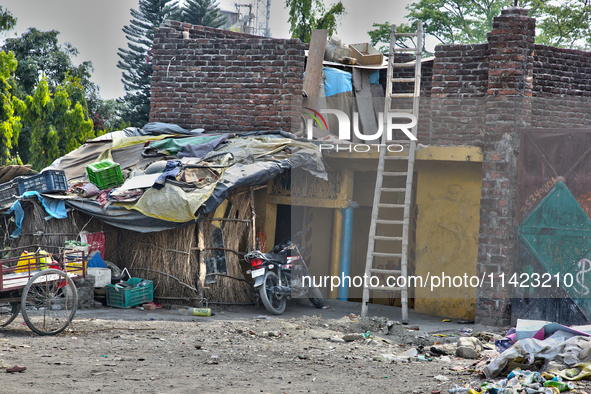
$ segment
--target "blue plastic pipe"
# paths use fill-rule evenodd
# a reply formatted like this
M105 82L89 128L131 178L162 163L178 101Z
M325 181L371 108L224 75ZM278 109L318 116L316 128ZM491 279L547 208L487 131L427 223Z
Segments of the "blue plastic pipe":
M341 210L343 218L342 225L340 252L340 266L341 286L339 287L337 296L339 300L347 300L348 298L349 287L352 285L350 280L341 280L345 277L350 276L351 252L353 227L353 208L343 208Z

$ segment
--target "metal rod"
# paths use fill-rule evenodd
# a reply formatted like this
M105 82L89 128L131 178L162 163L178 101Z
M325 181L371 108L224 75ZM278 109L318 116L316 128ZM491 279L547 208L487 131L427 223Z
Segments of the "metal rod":
M240 222L251 223L251 221L250 219L246 219L228 218L212 218L211 221L229 221Z

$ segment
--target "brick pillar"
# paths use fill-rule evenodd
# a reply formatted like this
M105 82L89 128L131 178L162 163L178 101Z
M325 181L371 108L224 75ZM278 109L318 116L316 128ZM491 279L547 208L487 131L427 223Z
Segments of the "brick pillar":
M481 200L479 245L477 269L480 277L486 273L487 281L477 292L476 320L480 323L495 325L509 325L511 318L510 300L511 290L506 283L502 288L498 280L494 280L492 287L488 275L505 273L505 277L512 276L518 241L516 227L517 158L520 140L519 129L530 126L533 73L533 59L535 28L535 19L528 17L528 11L520 8L502 10L501 16L494 18L493 29L488 36L490 54L489 63L485 129L483 141L483 176Z

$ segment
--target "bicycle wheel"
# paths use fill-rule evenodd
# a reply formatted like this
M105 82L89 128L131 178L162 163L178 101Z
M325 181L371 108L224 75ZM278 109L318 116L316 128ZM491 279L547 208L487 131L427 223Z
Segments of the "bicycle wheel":
M24 319L27 325L31 330L40 335L54 335L64 330L70 323L74 316L77 306L77 290L71 278L63 271L55 269L49 269L39 272L30 279L23 291L21 306L21 311Z
M18 315L20 310L20 303L16 302L0 302L0 327L5 327L11 323Z

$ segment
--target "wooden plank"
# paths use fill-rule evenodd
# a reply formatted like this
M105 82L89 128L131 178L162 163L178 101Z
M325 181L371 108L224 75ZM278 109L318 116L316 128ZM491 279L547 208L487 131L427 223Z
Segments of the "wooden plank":
M331 262L331 276L338 277L340 272L340 249L341 245L342 223L342 215L341 210L337 208L333 210L333 235L332 239ZM335 288L331 290L329 295L331 299L336 299L338 294L338 288Z
M199 296L202 297L204 296L205 281L207 268L206 269L206 265L204 253L205 249L204 230L204 225L202 220L199 221L197 226L198 232L199 266Z
M7 171L4 173L0 179L0 184L5 183L11 180L15 177L15 175L19 168L19 166L9 166Z
M269 252L274 247L276 227L277 215L277 204L267 203L266 206L266 210L264 228L264 232L266 235L266 246L264 252Z
M368 135L375 134L378 129L377 117L375 112L370 82L370 70L355 68L357 69L353 69L353 83L356 100L357 108L359 115L359 126L362 133ZM379 143L379 139L373 140L362 141L354 136L354 142L361 142L369 144L374 143Z
M13 165L11 166L0 167L0 184L5 183L10 181L16 177L29 174L31 171L31 165Z
M307 62L303 87L304 91L307 93L308 97L317 97L319 88L324 59L324 55L328 34L327 30L313 30L312 32Z

